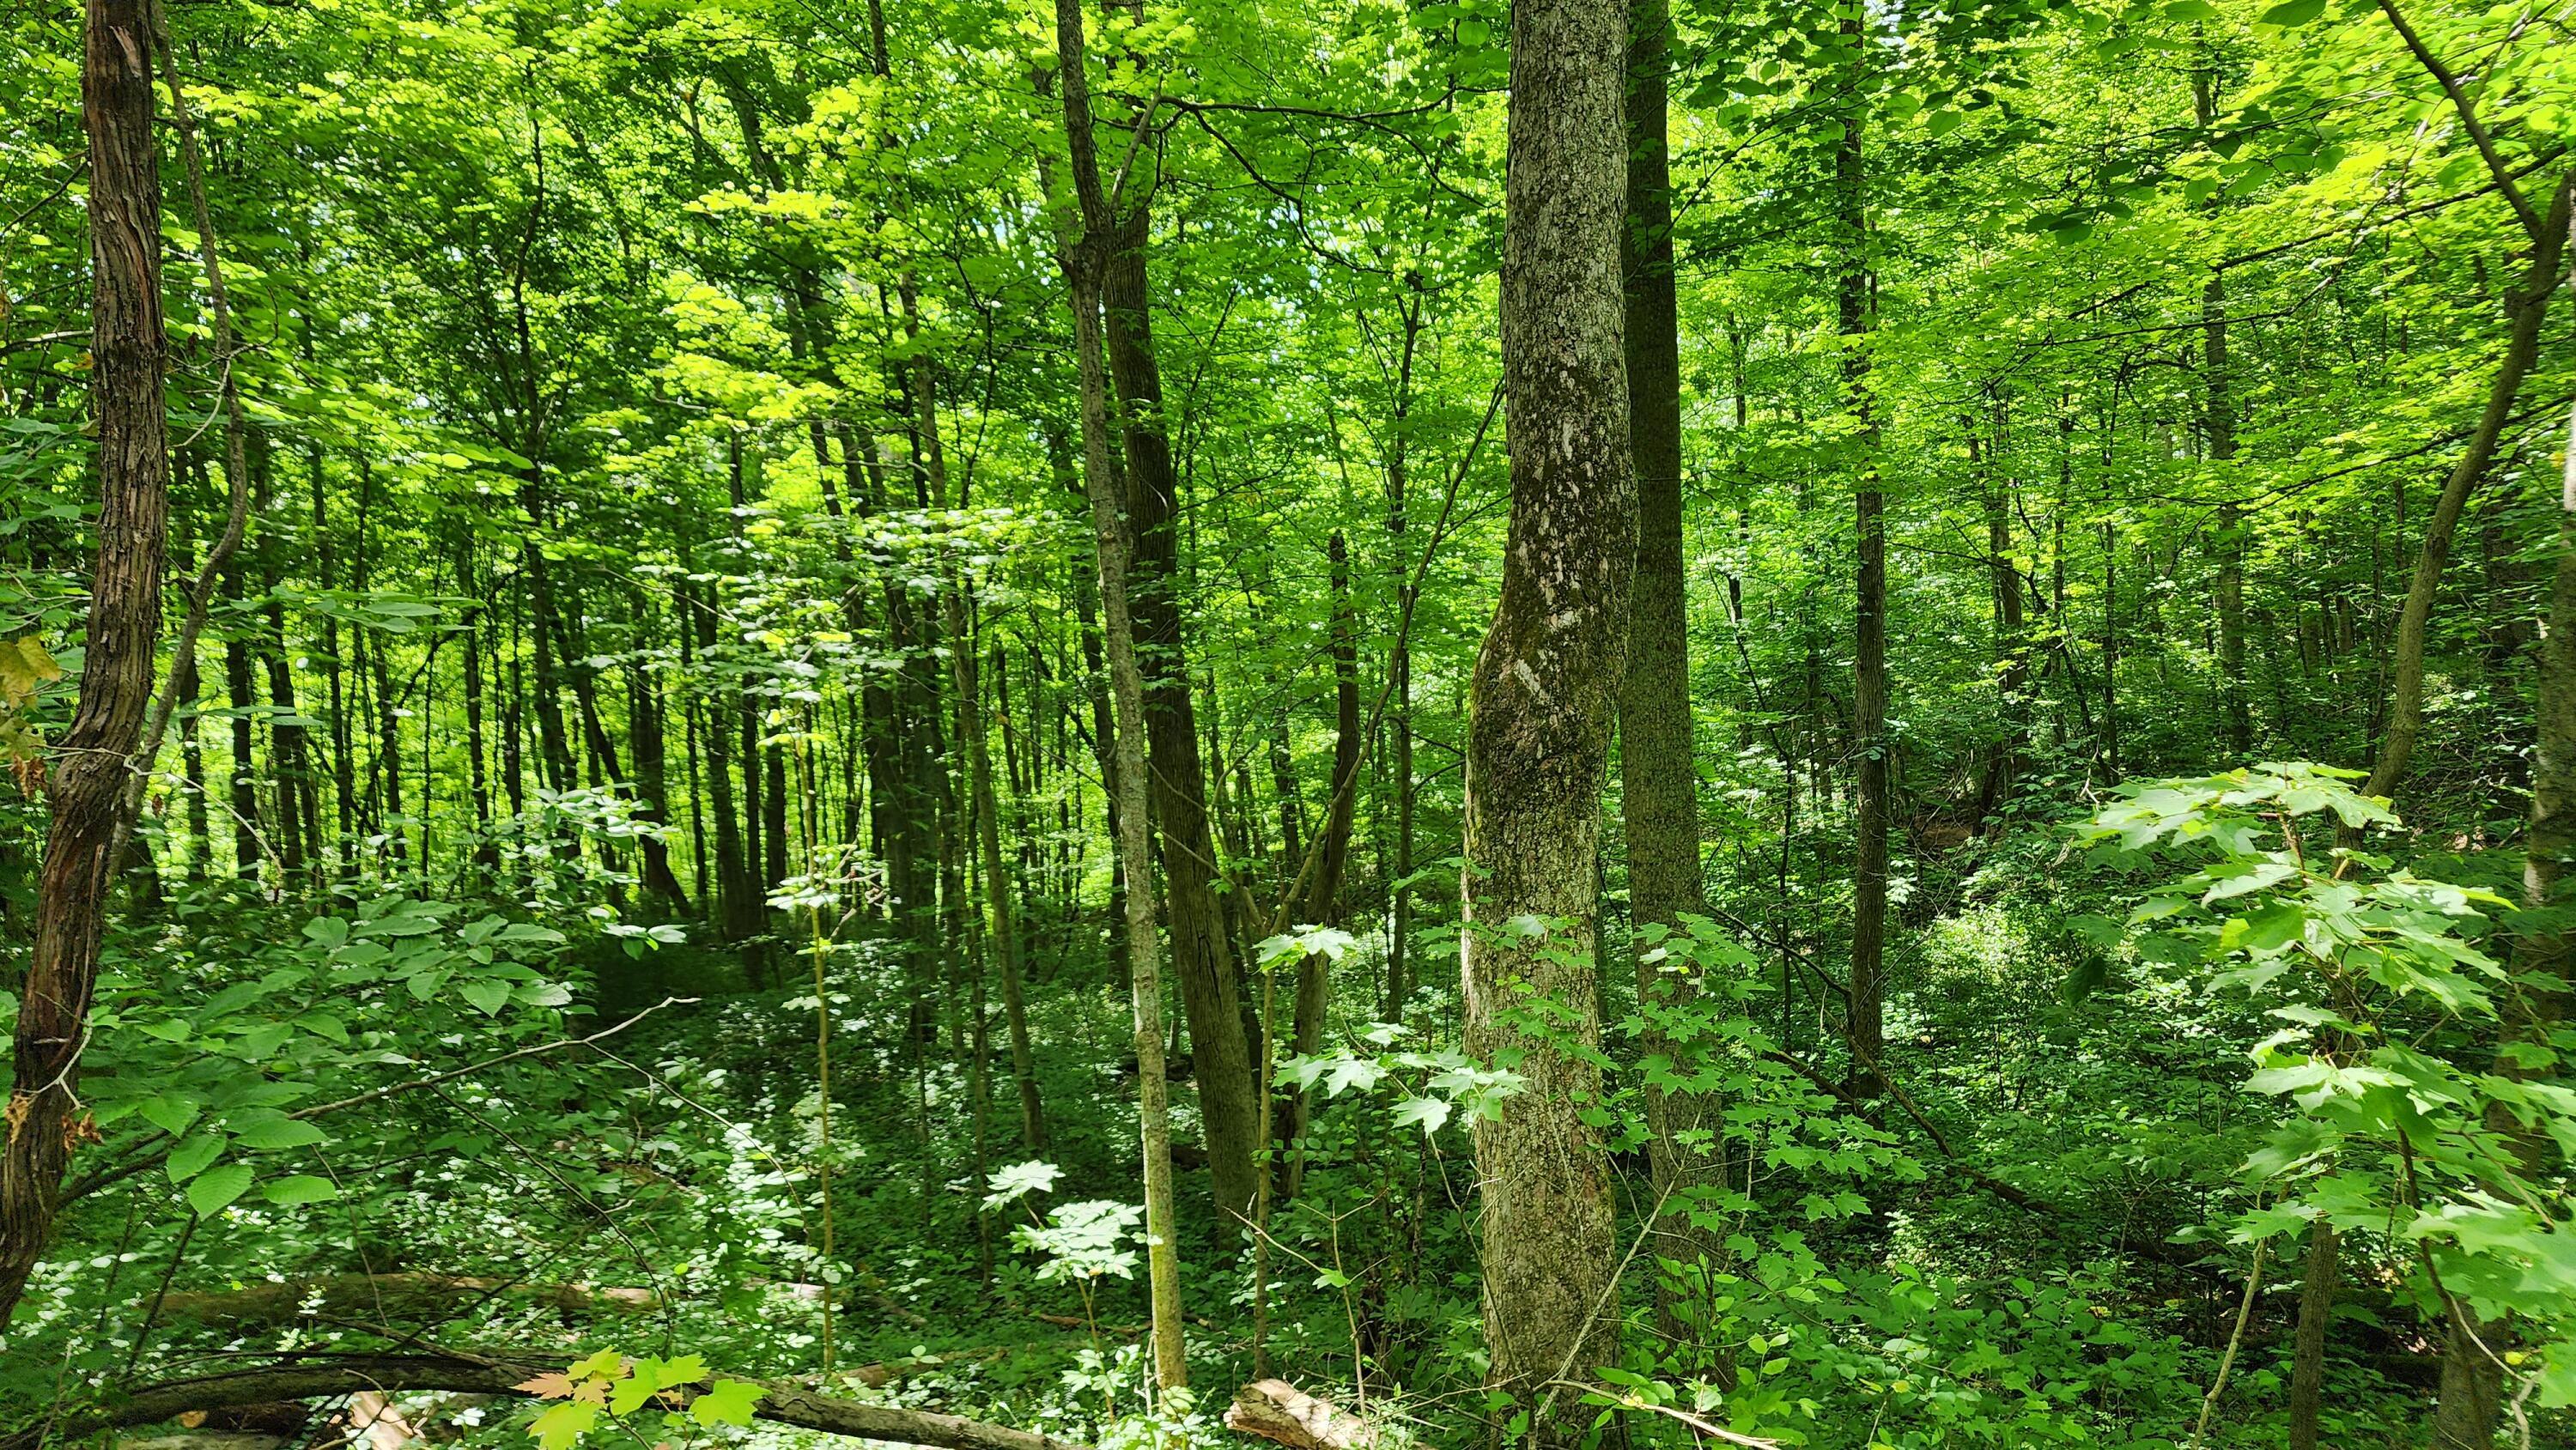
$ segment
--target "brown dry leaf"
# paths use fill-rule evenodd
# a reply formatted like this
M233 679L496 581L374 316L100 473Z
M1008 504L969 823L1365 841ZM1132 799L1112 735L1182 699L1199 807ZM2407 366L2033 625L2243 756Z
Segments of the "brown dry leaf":
M565 1373L555 1372L542 1374L513 1386L515 1390L527 1393L542 1399L557 1399L570 1397L574 1392L570 1378Z
M177 1417L177 1423L184 1428L194 1429L202 1427L210 1417L207 1410L191 1410L184 1412Z

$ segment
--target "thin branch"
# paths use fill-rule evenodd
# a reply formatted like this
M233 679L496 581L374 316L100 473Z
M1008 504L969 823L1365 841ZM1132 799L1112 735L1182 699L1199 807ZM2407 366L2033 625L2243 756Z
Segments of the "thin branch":
M2474 104L2446 64L2427 47L2397 9L2394 0L2379 0L2379 6L2415 58L2440 84L2471 137L2499 190L2515 213L2525 232L2536 241L2541 238L2545 224L2513 180L2513 174L2504 164L2486 128L2476 116Z

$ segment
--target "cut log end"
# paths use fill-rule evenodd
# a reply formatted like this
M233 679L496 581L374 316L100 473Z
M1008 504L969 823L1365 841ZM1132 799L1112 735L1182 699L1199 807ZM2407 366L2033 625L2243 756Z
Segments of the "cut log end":
M1380 1442L1379 1427L1369 1419L1341 1410L1274 1377L1241 1386L1225 1414L1223 1423L1234 1431L1299 1450L1370 1450Z

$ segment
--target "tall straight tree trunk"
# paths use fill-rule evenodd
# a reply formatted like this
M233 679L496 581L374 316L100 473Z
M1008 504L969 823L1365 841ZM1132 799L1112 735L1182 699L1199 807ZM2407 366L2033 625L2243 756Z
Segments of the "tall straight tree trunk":
M1513 7L1508 160L1500 319L1513 501L1499 603L1472 672L1466 767L1462 944L1466 1051L1481 1062L1515 1050L1526 1087L1473 1129L1483 1208L1482 1293L1491 1382L1530 1410L1533 1446L1572 1446L1594 1414L1553 1381L1588 1378L1616 1349L1615 1240L1605 1149L1583 1114L1599 1099L1598 836L1608 751L1624 670L1637 543L1636 484L1629 456L1619 252L1625 171L1622 114L1627 38L1624 7L1583 0L1523 0Z
M2204 285L2202 307L2202 431L2208 457L2219 477L2213 546L2218 556L2214 596L2221 681L2221 712L2228 749L2241 760L2252 751L2252 719L2245 677L2244 548L2242 517L2233 465L2237 453L2235 408L2229 372L2227 304L2223 274L2214 270ZM2193 70L2195 118L2205 132L2216 123L2218 74L2215 58L2204 43L2203 63ZM2208 203L2214 209L2219 199L2213 196Z
M470 863L477 869L488 871L498 863L497 843L488 834L493 808L488 775L487 704L484 659L484 638L487 625L487 607L478 603L464 614L462 682L468 765L468 798L476 835ZM481 598L471 534L459 539L457 562L460 585L471 598Z
M342 653L342 639L336 613L325 612L323 619L323 651L329 697L334 802L340 847L340 869L345 872L354 850L357 799L353 735L345 689L345 663ZM313 529L321 586L327 590L338 586L336 550L328 523L326 483L319 451L312 457L310 482Z
M1351 601L1349 551L1343 533L1336 531L1328 539L1328 565L1334 604L1330 651L1335 680L1336 734L1331 790L1314 868L1296 915L1302 924L1335 924L1341 919L1340 899L1349 859L1363 745L1357 662L1357 626ZM1329 958L1313 953L1300 961L1293 1012L1293 1046L1299 1056L1321 1051L1330 1002ZM1291 1143L1303 1138L1312 1117L1312 1093L1300 1090L1292 1100L1286 1139ZM1303 1161L1302 1152L1293 1160L1283 1181L1282 1195L1292 1196L1299 1190ZM1291 870L1303 869L1301 860Z
M285 577L289 542L282 535L284 521L274 515L272 481L272 452L265 432L249 433L246 447L256 513L262 521L262 535L254 559L262 596L257 654L268 693L270 770L274 808L271 824L271 844L279 870L276 885L281 892L305 874L307 799L311 784L306 765L306 739L297 708L284 604L277 589Z
M1154 806L1161 826L1172 960L1188 1021L1209 1163L1219 1212L1233 1218L1251 1213L1259 1176L1258 1094L1239 965L1217 886L1217 855L1191 688L1175 522L1179 484L1172 463L1159 370L1151 329L1147 254L1151 213L1141 200L1116 218L1104 266L1102 302L1108 360L1120 406L1132 554L1129 603L1144 669Z
M244 599L243 571L238 559L222 569L220 590L227 607L223 648L230 745L228 807L233 827L235 872L244 879L256 879L264 852L261 808L255 750L256 720L261 708L255 689L250 643L245 633L253 627Z
M92 280L91 395L101 493L83 668L73 720L58 742L44 788L51 818L38 884L35 927L14 1035L13 1084L0 1145L0 1328L7 1326L50 1236L78 1108L78 1072L120 840L132 824L125 786L153 691L166 530L168 466L164 414L166 340L161 299L158 153L153 133L150 5L143 0L87 0L84 10L82 85Z
M1856 82L1866 69L1865 47L1870 43L1862 19L1855 15L1841 21L1842 36L1853 52L1854 96L1841 118L1844 132L1836 147L1836 186L1840 225L1837 297L1845 407L1858 425L1857 446L1855 613L1855 671L1853 741L1856 752L1854 914L1847 1031L1856 1094L1870 1097L1880 1090L1883 1047L1885 918L1887 897L1892 742L1886 738L1885 529L1877 434L1865 338L1871 327L1867 180L1862 139L1867 106Z
M1025 1008L1023 951L1012 896L1014 876L1005 871L976 640L965 608L963 582L952 578L948 606L954 686L959 694L959 727L966 737L971 808L990 935L1001 961L1004 1007L1014 1081L1019 1102L1021 1142L1033 1154L1046 1148L1046 1132Z
M1646 938L1652 928L1674 929L1684 913L1704 913L1688 648L1687 589L1683 551L1681 386L1666 109L1671 21L1668 0L1631 0L1626 61L1626 213L1620 233L1627 419L1635 471L1637 542L1626 671L1619 698L1620 762L1632 923L1640 929L1634 965L1641 1011L1671 1006L1689 991L1690 976L1664 970L1665 952ZM1682 1180L1680 1146L1672 1101L1651 1083L1644 1088L1651 1199L1678 1224L1684 1204L1667 1202ZM1680 1330L1670 1278L1655 1275L1658 1315L1667 1333ZM1691 1234L1660 1232L1659 1255L1684 1259L1694 1248ZM1650 1022L1640 1049L1651 1056L1669 1052L1669 1039Z
M2426 522L2421 548L2400 613L2394 650L2390 707L2378 757L2362 792L2369 796L2390 797L2404 776L2420 733L2425 689L2427 629L2433 604L2467 498L2486 474L2536 356L2548 302L2558 283L2570 222L2571 195L2576 195L2576 171L2561 178L2520 283L2506 291L2504 303L2509 326L2505 353L2493 377L2484 410Z
M1182 1334L1160 974L1161 952L1154 921L1148 803L1145 689L1128 595L1132 548L1122 511L1128 491L1113 467L1102 317L1104 284L1114 222L1098 168L1086 67L1082 0L1055 0L1060 85L1072 178L1080 206L1080 230L1063 250L1075 330L1083 443L1083 480L1094 528L1103 641L1116 717L1114 731L1101 745L1117 766L1106 774L1118 802L1114 816L1127 886L1124 923L1129 971L1133 1047L1137 1060L1155 1378L1159 1389L1180 1388L1188 1382Z
M207 798L208 788L202 744L201 674L193 646L174 664L186 799L184 813L191 846L187 878L192 884L203 885L211 878L211 818Z
M710 807L715 823L717 922L721 936L729 943L742 943L759 933L763 900L751 878L735 790L733 724L721 703L730 690L722 687L706 691L707 708L702 732ZM684 580L681 589L682 606L688 613L683 627L693 636L697 661L706 662L717 641L717 612L713 582L693 584ZM687 519L683 516L680 537L680 563L684 574L693 570Z

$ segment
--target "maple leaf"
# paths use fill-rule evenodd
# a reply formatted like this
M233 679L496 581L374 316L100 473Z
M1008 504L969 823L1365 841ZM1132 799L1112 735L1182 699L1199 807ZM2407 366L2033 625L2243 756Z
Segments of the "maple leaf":
M558 1372L542 1373L512 1387L516 1390L543 1399L558 1399L571 1397L574 1388L568 1375Z

